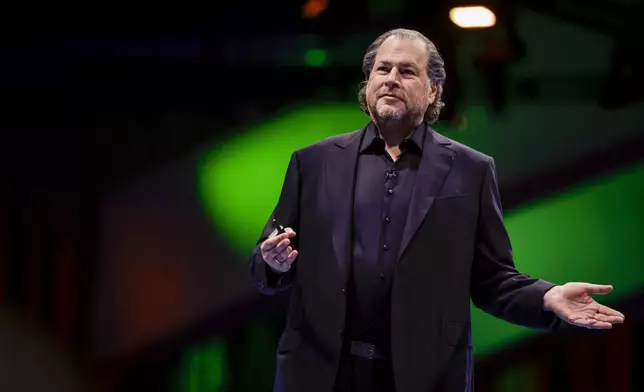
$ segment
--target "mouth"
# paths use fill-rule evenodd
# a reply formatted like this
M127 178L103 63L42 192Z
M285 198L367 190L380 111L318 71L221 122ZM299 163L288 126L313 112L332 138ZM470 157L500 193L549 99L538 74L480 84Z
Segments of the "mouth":
M391 98L399 100L401 100L403 99L395 95L391 94L384 94L379 98Z

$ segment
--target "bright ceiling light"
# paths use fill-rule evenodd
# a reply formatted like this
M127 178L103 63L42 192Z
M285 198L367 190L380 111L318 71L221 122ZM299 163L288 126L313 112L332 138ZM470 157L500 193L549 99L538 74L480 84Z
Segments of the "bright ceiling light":
M494 26L496 22L496 16L491 10L483 6L468 6L466 7L456 7L451 9L449 13L450 19L453 23L462 28L488 28Z

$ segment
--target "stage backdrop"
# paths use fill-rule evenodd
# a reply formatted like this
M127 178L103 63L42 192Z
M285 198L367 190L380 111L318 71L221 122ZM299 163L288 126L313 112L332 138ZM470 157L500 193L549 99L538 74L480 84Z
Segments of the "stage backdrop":
M367 121L353 103L326 103L303 105L289 110L255 127L238 131L226 139L207 145L181 160L112 190L105 196L102 213L101 246L93 330L94 350L97 360L140 348L240 301L252 293L246 270L247 257L276 201L290 154L293 150L333 134L358 128ZM638 289L644 282L644 277L637 272L638 225L644 218L640 202L644 197L644 167L633 167L628 170L581 184L557 195L507 212L507 224L515 249L516 263L521 270L559 283L571 280L584 280L615 285L614 299ZM622 118L621 124L628 124L632 111L617 112L604 116L583 105L563 107L532 107L524 106L511 107L507 120L500 121L488 118L482 108L472 107L467 113L468 127L460 131L439 126L441 132L496 157L502 187L547 168L562 166L600 147L637 133L633 128L623 127L604 132L615 118ZM475 309L473 318L476 353L485 353L528 335L530 331L490 318ZM547 119L556 114L561 122L549 125Z

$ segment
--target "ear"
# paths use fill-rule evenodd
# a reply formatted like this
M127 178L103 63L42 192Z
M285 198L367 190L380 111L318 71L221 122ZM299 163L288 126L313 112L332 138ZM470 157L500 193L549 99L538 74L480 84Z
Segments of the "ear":
M430 81L429 83L428 96L428 101L429 105L433 104L436 98L437 92L437 88L435 84Z

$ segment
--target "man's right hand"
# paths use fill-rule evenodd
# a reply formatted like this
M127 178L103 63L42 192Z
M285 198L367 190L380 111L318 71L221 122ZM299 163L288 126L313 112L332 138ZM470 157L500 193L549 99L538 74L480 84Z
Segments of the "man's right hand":
M280 272L286 272L291 269L291 264L294 262L298 255L298 251L293 249L290 245L290 239L295 237L296 233L290 228L285 228L285 233L279 234L274 233L263 242L260 247L262 258L273 270Z

